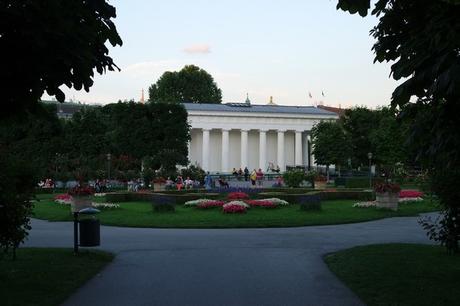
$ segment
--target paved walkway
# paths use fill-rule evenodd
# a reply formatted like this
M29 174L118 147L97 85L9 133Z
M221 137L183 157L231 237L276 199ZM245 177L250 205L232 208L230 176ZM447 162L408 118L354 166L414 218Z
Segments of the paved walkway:
M65 305L181 305L252 305L362 305L361 301L330 272L322 259L325 254L358 245L394 242L430 243L415 217L400 217L357 224L292 228L250 229L143 229L108 227L101 227L101 249L113 252L117 255L113 263L71 296ZM54 247L72 247L72 223L61 222L55 223L33 220L29 239L25 246Z

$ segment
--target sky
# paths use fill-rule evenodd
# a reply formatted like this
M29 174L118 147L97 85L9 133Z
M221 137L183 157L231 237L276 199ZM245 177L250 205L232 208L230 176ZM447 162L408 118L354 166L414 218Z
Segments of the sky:
M127 1L113 0L109 2L117 8L116 26L123 41L123 47L110 48L110 54L122 72L109 72L103 75L96 75L94 84L89 93L62 88L66 94L66 98L87 103L105 104L127 99L140 100L142 89L148 99L148 88L166 71L176 71L188 64L194 64L209 72L223 92L223 102L243 102L248 94L253 104L267 104L271 95L275 103L282 105L314 105L320 103L331 106L351 107L362 104L372 108L389 104L392 91L398 83L389 77L390 63L373 63L374 56L371 50L374 40L369 34L370 29L378 23L374 17L363 18L336 10L336 0L291 0L287 1L237 0L177 0L159 1L133 0Z

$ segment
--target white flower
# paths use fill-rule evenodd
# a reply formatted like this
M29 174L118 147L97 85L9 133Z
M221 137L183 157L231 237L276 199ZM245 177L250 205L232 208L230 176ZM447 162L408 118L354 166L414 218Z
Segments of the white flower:
M371 201L367 202L359 202L354 204L353 207L363 208L374 207L376 206L376 201Z
M92 206L95 208L108 209L113 209L120 208L120 206L119 204L109 203L100 203L92 202Z
M246 208L251 208L249 207L251 206L246 203L242 201L234 200L236 201L231 201L223 205L224 209L227 206L235 205L242 206Z
M284 206L289 205L289 202L286 201L278 198L270 198L266 199L259 200L261 201L268 201L274 203L274 204Z
M415 198L400 198L399 197L398 202L402 203L400 202L414 202L423 201L423 198L419 197Z
M184 205L185 206L196 206L202 203L211 202L209 201L213 201L215 200L205 199L196 199L198 200L193 200L185 202Z
M105 193L95 193L94 196L97 197L103 197L107 194Z

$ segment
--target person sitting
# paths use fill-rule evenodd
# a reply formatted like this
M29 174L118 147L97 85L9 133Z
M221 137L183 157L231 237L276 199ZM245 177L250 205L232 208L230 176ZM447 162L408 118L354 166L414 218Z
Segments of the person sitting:
M218 180L220 187L226 188L230 188L229 187L228 181L227 183L223 178L219 178Z
M165 183L165 190L167 190L174 189L175 187L175 183L172 181L170 177L168 177Z
M192 189L193 185L193 181L189 178L191 177L187 177L185 181L185 189Z
M283 180L281 176L278 176L276 179L275 184L274 182L273 187L278 188L282 187L283 183Z

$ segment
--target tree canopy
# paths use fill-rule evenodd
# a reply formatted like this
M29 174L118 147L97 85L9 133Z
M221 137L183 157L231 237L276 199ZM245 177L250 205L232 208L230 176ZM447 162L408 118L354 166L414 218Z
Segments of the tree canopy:
M336 165L339 169L341 165L346 163L347 159L351 157L351 147L350 142L340 123L336 121L321 121L313 127L311 131L313 144L312 153L315 155L316 163L321 165L325 165L327 168L331 165Z
M89 90L93 83L94 69L101 74L107 70L113 70L118 68L108 55L109 51L105 44L107 40L112 46L122 45L122 41L112 20L116 15L116 9L104 0L76 0L72 1L50 0L45 1L25 0L1 0L0 5L0 49L2 53L0 60L0 79L2 98L6 111L0 112L4 116L8 115L11 111L18 112L36 107L39 100L45 92L62 103L66 97L60 88L62 84L70 88Z
M149 102L178 103L186 102L201 103L222 103L222 94L221 90L217 85L211 75L203 69L193 65L187 65L179 71L172 72L166 71L157 81L157 82L149 87Z
M458 118L460 106L460 0L379 0L374 3L371 13L379 18L379 23L370 31L376 41L373 47L376 62L392 62L391 75L396 80L405 79L394 91L392 97L392 106L401 108L401 117L412 119L411 131L409 140L417 151L419 159L423 161L429 171L433 188L445 209L444 218L438 231L435 227L426 227L434 230L430 232L431 237L440 241L453 251L459 251L458 241L460 237L460 191L456 183L460 181L460 155L458 151L460 144L460 122ZM371 0L338 0L337 8L354 13L358 12L362 16L366 16L371 8Z

